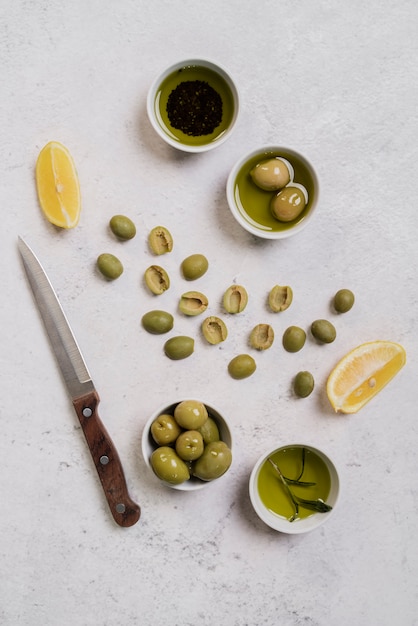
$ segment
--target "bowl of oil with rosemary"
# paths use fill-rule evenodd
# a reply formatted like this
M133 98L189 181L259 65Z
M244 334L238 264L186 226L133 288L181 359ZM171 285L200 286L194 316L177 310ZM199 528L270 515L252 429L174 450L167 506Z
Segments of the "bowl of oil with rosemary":
M249 232L259 237L269 239L282 239L299 233L312 218L317 207L319 195L319 183L314 167L302 154L290 148L279 146L265 146L250 152L237 161L228 177L226 189L227 201L232 214L239 224Z
M251 474L249 486L250 498L255 511L262 521L275 530L290 534L298 534L310 531L326 522L334 511L339 496L340 486L338 471L329 456L317 448L309 445L293 444L274 449L261 457L255 465Z
M228 72L221 66L205 59L190 59L173 64L155 79L149 90L147 100L147 111L149 119L154 129L162 139L175 148L188 152L203 152L217 147L229 137L235 125L239 110L239 98L236 86Z

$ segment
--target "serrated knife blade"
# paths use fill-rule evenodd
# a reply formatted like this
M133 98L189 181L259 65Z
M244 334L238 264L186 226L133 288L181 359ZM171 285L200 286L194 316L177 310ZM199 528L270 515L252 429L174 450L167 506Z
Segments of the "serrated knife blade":
M115 522L120 526L127 527L134 525L140 517L140 507L130 498L122 465L117 451L98 414L99 396L95 388L81 352L61 305L45 271L37 257L25 241L19 236L18 247L26 274L64 380L83 431L97 471L110 509Z

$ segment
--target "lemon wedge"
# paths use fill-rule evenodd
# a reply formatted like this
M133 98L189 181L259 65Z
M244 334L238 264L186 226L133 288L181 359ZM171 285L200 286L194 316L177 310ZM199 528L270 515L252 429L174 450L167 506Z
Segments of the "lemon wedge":
M406 353L403 347L397 343L385 341L375 341L362 344L345 355L333 369L327 381L326 390L330 403L336 412L349 414L357 412L385 386L386 386L406 363Z
M46 144L39 154L36 164L36 181L38 196L41 208L48 221L59 227L67 229L74 228L79 221L81 206L80 192L78 176L73 159L67 148L58 142L53 141Z

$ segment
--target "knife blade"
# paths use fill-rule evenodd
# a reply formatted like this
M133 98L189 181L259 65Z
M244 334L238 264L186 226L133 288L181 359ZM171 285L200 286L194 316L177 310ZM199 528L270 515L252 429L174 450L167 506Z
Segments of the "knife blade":
M80 423L102 485L110 510L115 521L119 526L128 527L134 525L140 517L140 507L130 498L121 461L115 446L98 414L99 397L81 352L61 305L45 271L37 257L25 241L19 236L18 247L26 274L64 380Z

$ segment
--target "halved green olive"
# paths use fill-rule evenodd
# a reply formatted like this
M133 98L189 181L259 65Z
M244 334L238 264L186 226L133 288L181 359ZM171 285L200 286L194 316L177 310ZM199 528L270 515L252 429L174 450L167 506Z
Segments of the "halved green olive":
M214 316L210 316L203 321L201 326L203 334L205 338L210 344L215 345L224 341L227 337L228 333L227 328L223 320L218 317Z
M268 324L259 324L254 327L250 335L250 346L258 350L265 350L271 347L273 343L274 339L274 331L272 327Z
M208 305L208 301L207 297L203 294L199 292L193 291L183 293L180 299L179 306L180 311L186 315L190 316L194 316L198 315L202 313L207 309Z
M168 229L162 226L157 226L151 230L148 239L150 247L154 254L159 255L165 254L172 251L173 247L173 239Z
M225 309L228 313L235 314L242 312L246 308L248 301L248 295L246 290L243 286L239 285L233 285L228 288L224 294L223 299L223 304Z
M290 286L285 286L275 285L271 290L268 298L268 302L270 309L274 312L281 312L287 309L291 305L293 298L293 292Z
M156 295L160 295L170 288L170 280L168 275L165 269L157 265L151 265L145 272L145 282L148 287L152 293Z

